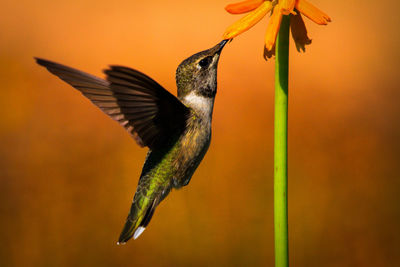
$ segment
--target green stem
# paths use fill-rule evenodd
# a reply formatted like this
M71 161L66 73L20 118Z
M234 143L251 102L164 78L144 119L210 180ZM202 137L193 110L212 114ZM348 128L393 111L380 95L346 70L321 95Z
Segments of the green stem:
M288 118L288 95L289 43L289 36L290 16L283 16L279 32L276 43L275 76L275 114L274 137L274 220L275 242L275 267L285 267L289 266L288 239L288 224L287 195L288 182L287 167L287 140Z

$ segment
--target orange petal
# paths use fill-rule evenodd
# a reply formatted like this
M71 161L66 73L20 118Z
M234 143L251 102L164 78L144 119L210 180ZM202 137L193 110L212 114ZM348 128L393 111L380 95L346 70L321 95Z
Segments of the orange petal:
M275 56L275 45L274 45L271 50L268 50L264 45L264 51L263 56L266 62L267 60L268 62L268 58L269 59L273 56Z
M227 28L223 36L223 39L231 39L249 29L262 19L272 8L272 3L269 1L264 1L259 7L250 13L243 17Z
M264 0L247 0L245 1L227 5L225 8L226 11L232 14L239 14L248 12L255 9L262 4L263 1L264 3Z
M284 15L295 14L293 15L297 14L293 11L295 4L296 1L294 0L280 0L280 5L282 9L281 13L282 12Z
M294 39L297 51L300 52L302 51L305 52L305 46L311 44L311 39L309 39L305 25L300 13L296 15L291 17L290 23L290 27L293 39Z
M305 0L298 0L295 6L297 10L316 23L320 25L327 25L327 23L331 21L330 17L328 15L321 11L310 3Z
M274 8L273 13L268 24L265 39L265 45L267 49L267 50L271 51L275 43L277 35L278 34L282 18L282 14L280 5L279 4Z

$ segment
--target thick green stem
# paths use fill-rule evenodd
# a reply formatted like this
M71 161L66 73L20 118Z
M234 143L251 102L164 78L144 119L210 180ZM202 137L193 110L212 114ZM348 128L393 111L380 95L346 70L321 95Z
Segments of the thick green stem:
M275 267L285 267L289 266L288 239L288 232L287 187L288 180L287 155L287 140L288 118L288 97L289 41L289 36L290 16L283 16L279 32L276 43L275 78L275 114L274 137L274 220L275 242Z

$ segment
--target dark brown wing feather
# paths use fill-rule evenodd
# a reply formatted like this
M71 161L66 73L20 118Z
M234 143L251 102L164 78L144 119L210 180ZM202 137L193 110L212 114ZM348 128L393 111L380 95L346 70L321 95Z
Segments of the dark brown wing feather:
M47 60L36 58L38 64L47 68L50 72L66 82L78 90L105 113L118 122L129 132L139 145L143 146L147 146L152 149L162 146L171 135L180 133L184 129L189 111L180 101L151 78L140 72L129 68L118 66L112 66L108 69L104 71L107 76L107 81L84 72L53 62Z

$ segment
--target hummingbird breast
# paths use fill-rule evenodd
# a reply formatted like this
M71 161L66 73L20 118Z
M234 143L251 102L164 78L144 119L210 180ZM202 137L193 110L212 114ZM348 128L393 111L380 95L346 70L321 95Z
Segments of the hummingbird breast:
M177 143L179 147L175 162L176 172L172 183L175 188L179 188L188 184L194 172L197 168L204 157L209 147L211 139L211 124L214 101L214 97L207 97L200 95L193 91L181 99L184 104L192 110L187 121L186 129L179 139Z
M179 188L188 184L191 178L207 151L209 147L211 139L211 121L194 110L192 110L187 122L184 132L179 136L173 137L173 141L165 149L159 150L149 151L138 186L147 185L152 188L151 184L163 184L165 188L170 186L175 188Z
M179 188L188 184L193 174L204 157L209 147L211 139L211 127L210 122L206 121L202 118L193 114L188 121L188 126L178 142L179 148L177 151L175 162L175 174L173 178L173 187Z

